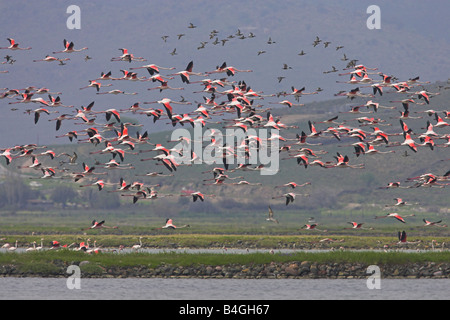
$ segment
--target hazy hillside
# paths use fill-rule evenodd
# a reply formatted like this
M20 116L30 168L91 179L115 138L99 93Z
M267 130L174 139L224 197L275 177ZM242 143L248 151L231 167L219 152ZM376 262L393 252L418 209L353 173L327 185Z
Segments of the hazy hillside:
M150 63L183 70L189 61L194 60L194 71L203 72L212 70L224 61L240 69L252 69L252 73L237 74L233 80L244 80L255 90L270 93L290 90L291 86L304 87L310 92L319 87L325 89L320 94L304 98L304 102L328 100L338 91L348 89L348 85L336 84L336 73L324 73L335 67L340 71L349 61L341 61L344 55L368 66L378 67L380 71L404 79L416 76L428 81L447 80L450 43L446 31L450 26L447 18L448 2L435 0L431 9L427 3L415 3L414 7L405 1L380 1L382 30L369 30L366 26L368 1L244 1L211 2L199 1L167 2L117 1L100 2L82 1L76 2L81 10L81 30L66 29L67 4L51 1L16 1L14 7L5 2L0 5L0 24L2 31L2 45L8 46L7 37L15 38L22 46L31 46L34 50L10 52L16 62L12 65L2 65L0 70L9 70L8 74L0 74L0 87L23 88L31 85L50 88L54 92L61 92L64 103L78 107L96 101L97 111L112 107L125 108L137 101L155 101L163 95L146 89L152 86L148 83L114 83L114 88L139 92L139 96L99 96L90 90L78 90L103 72L111 71L114 77L122 76L120 70L139 66L144 63L109 62L110 58L120 55L119 48L127 48L137 56L143 56ZM32 121L27 122L27 134L23 134L24 120L22 113L6 111L1 117L2 129L8 135L1 135L0 146L29 143L58 143L42 124L33 125ZM54 63L32 63L33 59L41 59L55 51L61 50L64 38L74 42L75 48L90 47L86 52L70 54L71 60L64 67ZM192 90L165 92L163 94L177 100L181 94L190 101L202 101L202 95L191 93L202 86L193 86ZM331 43L327 49L322 43L316 47L311 46L316 36ZM161 125L149 125L147 130L154 131L164 129ZM246 38L241 40L236 34L239 29ZM172 86L179 86L181 81L174 78ZM217 36L209 39L212 30L218 31ZM140 76L149 76L146 71L138 70ZM282 70L284 62L293 69ZM203 49L199 49L203 40L208 42ZM85 63L84 56L88 55L93 58ZM6 100L1 100L0 104L7 109ZM194 29L187 28L190 22L196 25ZM303 56L297 55L302 49L307 53ZM176 47L177 55L168 54ZM254 33L255 38L247 38L250 32ZM270 37L276 43L266 44ZM280 76L286 77L280 82L276 78ZM216 38L221 43L213 45ZM178 34L185 34L178 41ZM222 47L223 39L229 40ZM165 42L160 37L168 36ZM336 50L337 45L345 48ZM258 56L258 51L266 51Z
M97 95L94 88L79 90L102 73L111 71L113 77L122 77L122 71L152 63L165 67L175 67L174 71L161 70L162 75L183 70L190 61L194 61L194 72L211 71L224 62L239 69L253 70L227 79L236 83L243 80L256 91L269 95L305 86L305 92L313 92L319 87L324 91L299 99L306 106L289 108L276 105L284 96L274 96L255 101L259 109L271 108L272 114L283 122L298 128L280 131L281 136L292 138L302 131L309 133L308 120L315 121L318 130L324 130L330 125L319 123L336 115L349 126L358 127L357 116L345 113L352 106L365 104L369 98L336 98L335 94L342 90L347 91L357 86L336 82L349 80L349 75L339 76L351 59L397 78L400 82L420 75L420 80L433 82L425 89L441 94L432 98L430 105L411 105L411 117L423 117L405 120L415 133L423 133L428 119L435 124L434 117L414 112L435 109L442 115L442 111L449 110L448 72L450 45L447 1L434 1L432 7L425 3L378 1L381 10L382 30L369 30L366 26L368 1L291 1L188 1L180 2L140 1L76 2L81 9L81 30L66 29L67 5L51 1L0 3L1 46L8 46L7 37L13 37L23 47L32 46L30 51L1 51L2 57L9 53L16 61L12 64L1 64L0 69L10 72L0 74L0 88L46 87L60 95L64 104L79 108L95 101L94 111L103 111L110 108L126 109L136 102L143 103L168 98L178 102L183 96L192 106L173 106L177 113L192 112L209 94L200 93L204 86L194 82L205 77L192 76L192 84L183 84L179 76L168 82L170 86L184 88L176 91L147 91L158 84L151 82L109 81L114 89L139 93L132 96ZM404 146L391 148L379 147L382 151L395 150L395 153L356 157L352 144L357 140L343 136L340 142L331 136L314 141L322 144L311 149L322 152L320 160L333 162L337 152L350 156L350 164L363 164L366 169L305 167L297 164L295 159L280 160L280 170L275 176L263 176L254 171L232 172L228 174L263 186L205 186L206 179L212 179L212 174L203 173L213 166L180 166L173 177L151 178L135 176L151 171L168 171L154 161L139 161L153 153L126 156L125 162L135 165L134 170L108 172L107 181L116 184L121 177L130 182L140 180L148 184L160 184L159 192L175 196L145 204L137 203L132 210L147 210L150 206L152 214L199 212L216 213L262 211L270 204L280 210L298 211L304 214L329 214L355 212L362 214L379 213L397 197L405 197L411 203L420 203L419 210L441 215L448 213L448 188L423 188L388 190L378 189L390 182L401 181L429 172L442 175L448 171L449 148L436 148L432 151L422 146L416 154ZM72 172L81 171L83 161L92 166L110 160L110 155L90 154L100 151L105 145L92 146L54 137L72 130L86 129L74 121L64 121L61 129L55 132L55 122L49 122L56 114L44 115L34 125L34 104L8 104L15 99L4 98L0 102L3 113L0 122L0 148L33 143L53 149L57 153L75 151L80 155L76 166L60 165ZM400 133L399 112L403 110L401 104L389 102L403 97L386 88L382 98L378 95L371 99L395 109L381 109L367 116L383 119L380 127L388 133ZM123 114L123 120L141 124L139 132L151 132L150 142L166 144L174 128L163 119L156 122L143 114ZM75 42L75 48L89 47L87 51L72 54L66 64L33 62L63 48L63 38ZM82 197L88 197L92 206L97 201L95 188L83 189L70 180L43 181L43 197L49 198L50 191L65 186L72 188ZM146 62L111 62L111 58L121 55L119 48L127 48L136 56L146 58ZM191 199L178 196L185 190L198 191L216 195L203 203L193 203ZM286 206L283 198L271 199L290 191L309 194ZM20 170L16 166L29 164L29 160L19 159L9 166L9 170L39 177L40 171ZM299 183L312 182L309 186L294 190L273 188L291 181ZM120 198L122 205L133 206L115 193L104 192L100 195ZM365 94L372 93L370 86L358 85ZM56 165L59 160L42 159L46 165ZM403 142L403 136L391 136L391 142ZM60 109L60 113L74 114L74 109ZM138 75L148 77L146 69L138 69ZM439 134L449 134L448 128L439 128ZM317 36L322 40L317 46L312 45ZM381 80L380 74L371 74L372 79ZM136 152L151 148L138 145ZM218 96L218 102L226 101L226 96ZM210 75L214 80L224 75ZM371 126L365 126L364 130L372 132ZM440 139L435 142L442 145L446 140ZM104 122L104 114L96 116ZM169 54L176 48L177 55ZM197 27L188 28L191 22ZM210 38L212 30L218 31ZM408 157L401 156L408 150ZM343 61L344 53L349 60Z

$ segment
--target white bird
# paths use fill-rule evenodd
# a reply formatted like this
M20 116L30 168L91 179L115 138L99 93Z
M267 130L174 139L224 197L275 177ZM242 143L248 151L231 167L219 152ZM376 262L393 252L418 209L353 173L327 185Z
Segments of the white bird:
M142 248L142 237L139 237L139 240L140 244L133 245L131 248L131 249L136 250L138 250Z

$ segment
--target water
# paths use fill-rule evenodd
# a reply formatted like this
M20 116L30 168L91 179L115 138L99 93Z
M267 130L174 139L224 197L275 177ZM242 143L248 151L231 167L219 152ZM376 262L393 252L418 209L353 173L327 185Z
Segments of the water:
M80 289L68 289L67 284L68 278L0 278L0 300L97 300L101 299L114 300L280 300L448 300L450 296L450 279L380 279L380 289L369 289L365 279L218 279L140 279L136 278L114 279L80 279Z

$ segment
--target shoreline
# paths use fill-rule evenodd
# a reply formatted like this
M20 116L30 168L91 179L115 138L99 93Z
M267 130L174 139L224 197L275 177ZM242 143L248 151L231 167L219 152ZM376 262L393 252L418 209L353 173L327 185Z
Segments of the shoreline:
M81 278L114 278L118 279L129 278L175 278L220 279L367 279L374 273L368 269L371 264L355 262L331 262L297 261L260 263L200 264L188 266L162 263L154 267L142 264L138 264L130 266L119 266L115 265L103 266L96 262L84 261L71 261L70 264L80 266ZM409 263L394 264L388 263L375 265L379 268L381 278L392 279L450 279L450 262L407 262ZM68 262L56 259L50 263L52 271L25 270L14 264L0 265L0 278L7 277L21 278L26 277L59 278L68 278L71 274L67 273Z

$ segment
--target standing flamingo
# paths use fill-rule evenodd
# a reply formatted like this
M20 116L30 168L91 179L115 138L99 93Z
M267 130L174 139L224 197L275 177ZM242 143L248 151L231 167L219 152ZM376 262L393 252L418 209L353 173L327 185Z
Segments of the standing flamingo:
M131 249L136 250L138 250L142 248L143 246L142 241L142 237L139 237L139 244L133 245L131 248Z
M18 246L18 240L16 240L15 245L16 246L11 246L6 249L11 252L12 252L17 250Z

